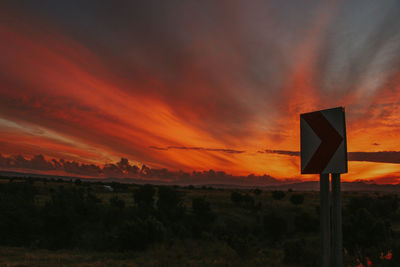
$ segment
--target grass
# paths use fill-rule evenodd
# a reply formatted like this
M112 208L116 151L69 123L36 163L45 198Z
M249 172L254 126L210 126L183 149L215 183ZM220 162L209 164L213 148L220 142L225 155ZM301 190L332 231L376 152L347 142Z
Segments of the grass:
M105 252L107 253L78 251L70 250L51 251L42 249L34 249L10 247L0 247L0 266L11 267L17 267L30 266L34 267L49 266L91 266L107 266L211 266L280 266L280 260L282 256L282 252L278 250L264 249L254 252L255 256L250 260L239 257L236 252L224 243L213 240L207 240L205 236L205 240L201 240L196 242L191 240L181 241L169 246L165 245L157 245L144 252L117 253Z
M179 239L167 240L161 244L157 244L142 252L105 252L74 250L60 250L56 251L34 248L0 247L0 266L130 266L273 266L282 266L283 252L281 246L271 246L269 242L252 244L253 240L248 240L250 249L245 255L240 255L240 251L234 249L225 242L218 239L208 233L203 233L199 239ZM288 229L290 233L281 243L291 239L302 238L314 241L318 238L318 233L294 233L295 229L293 222L294 217L301 212L306 212L316 217L319 204L319 192L285 192L285 197L279 201L272 198L272 192L266 191L257 196L252 190L237 190L244 194L252 195L256 203L262 203L262 209L260 215L271 210L278 210L288 221ZM221 223L224 227L231 227L238 222L245 225L254 225L261 219L252 211L242 206L232 203L230 197L232 192L236 190L226 189L197 189L177 188L184 195L184 204L190 213L192 198L203 197L211 204L212 211L218 216L215 224ZM65 188L77 187L84 189L88 188L104 203L108 203L111 198L115 196L125 201L126 206L134 206L133 191L139 187L135 185L127 185L125 189L111 193L100 184L77 185L69 182L42 182L36 181L34 184L38 191L35 201L37 205L44 205L50 198L50 192L61 186ZM304 203L296 206L290 202L291 195L300 193L305 195ZM400 209L398 209L392 224L392 231L400 233ZM342 197L343 207L351 197L363 195L363 193L343 192ZM376 197L375 193L364 193L372 197ZM232 223L232 225L225 225L227 221Z

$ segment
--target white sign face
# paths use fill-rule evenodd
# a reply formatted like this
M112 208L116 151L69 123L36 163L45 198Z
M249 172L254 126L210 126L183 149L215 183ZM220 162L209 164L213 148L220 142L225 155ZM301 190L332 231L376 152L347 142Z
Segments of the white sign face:
M301 148L301 174L316 174L339 173L347 173L348 169L347 162L347 147L346 136L345 113L343 106L337 108L329 109L308 113L300 114Z

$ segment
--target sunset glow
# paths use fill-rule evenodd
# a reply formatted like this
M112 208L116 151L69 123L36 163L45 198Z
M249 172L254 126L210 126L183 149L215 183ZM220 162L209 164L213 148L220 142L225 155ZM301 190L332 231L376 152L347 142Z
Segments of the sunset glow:
M343 1L312 1L303 6L271 1L254 1L249 7L244 0L232 4L228 1L183 2L127 4L110 8L107 3L99 3L95 8L87 3L73 6L67 2L40 4L33 1L29 4L1 4L0 41L0 154L5 157L20 155L30 158L40 154L47 160L60 159L101 166L127 158L131 163L176 171L181 170L189 172L213 169L235 175L266 174L278 179L295 179L312 180L317 177L312 175L301 176L299 156L268 151L300 151L299 113L339 106L346 107L348 152L382 152L373 156L400 151L400 1L372 1L355 3ZM349 173L343 176L344 180L374 180L380 183L400 183L400 157L393 153L395 158L353 160L349 162Z

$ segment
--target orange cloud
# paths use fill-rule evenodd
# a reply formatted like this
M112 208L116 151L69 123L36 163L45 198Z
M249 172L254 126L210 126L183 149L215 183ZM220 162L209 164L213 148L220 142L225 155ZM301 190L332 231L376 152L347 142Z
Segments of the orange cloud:
M293 15L284 20L278 15L287 9L271 4L265 4L247 14L240 5L226 9L222 4L215 7L216 16L209 18L219 23L205 24L197 8L185 7L193 16L172 16L168 22L174 26L157 28L159 21L148 21L148 32L133 23L126 26L130 31L124 33L124 39L101 37L102 42L90 40L89 36L82 37L72 29L66 30L62 23L49 23L50 18L39 18L32 13L15 8L0 12L6 23L0 25L0 51L0 153L7 155L23 154L32 157L37 154L75 162L70 168L79 169L75 164L98 165L110 164L124 157L139 165L188 171L213 169L238 175L267 174L281 179L300 178L299 159L283 151L299 151L299 114L316 109L345 105L347 114L348 149L361 160L368 158L368 162L351 162L345 180L382 179L379 181L396 181L400 163L388 161L379 151L400 151L400 145L397 141L400 124L400 61L395 48L389 48L394 32L366 30L363 36L369 46L354 49L351 44L340 42L347 29L338 28L342 22L349 20L344 1L328 1L311 8L299 8L299 12L308 12L308 17ZM376 28L394 23L383 18ZM305 180L318 178L315 176L303 176ZM106 27L98 30L110 35ZM265 18L264 9L268 9L269 16ZM269 153L256 153L267 148ZM388 41L384 46L379 37ZM388 17L396 20L391 12ZM117 24L122 33L124 28ZM232 23L238 27L229 28Z

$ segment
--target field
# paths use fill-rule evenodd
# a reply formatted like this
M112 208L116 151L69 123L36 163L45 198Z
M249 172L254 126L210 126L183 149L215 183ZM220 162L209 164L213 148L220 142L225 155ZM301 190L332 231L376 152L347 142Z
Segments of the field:
M319 192L310 192L242 190L184 187L173 187L111 183L107 184L77 181L34 179L0 179L0 266L319 266ZM357 266L361 263L367 266L369 260L373 266L400 266L400 199L397 194L350 192L342 192L345 266Z

